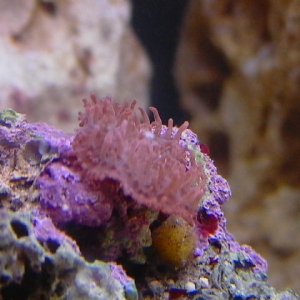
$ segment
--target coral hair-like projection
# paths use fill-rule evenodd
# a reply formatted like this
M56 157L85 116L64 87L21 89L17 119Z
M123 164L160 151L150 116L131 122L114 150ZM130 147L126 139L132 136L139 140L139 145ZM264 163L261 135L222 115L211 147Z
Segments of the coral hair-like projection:
M136 111L136 101L129 103L122 104L112 101L109 97L99 100L92 96L90 101L84 99L85 112L79 114L80 126L72 144L74 150L83 171L83 178L97 188L103 181L108 179L117 182L125 195L131 197L135 202L166 214L181 216L192 226L196 219L199 202L205 192L205 175L201 166L196 161L193 152L189 150L186 142L181 138L183 131L188 131L188 122L183 123L179 128L173 126L173 120L169 119L168 126L163 125L156 108L150 108L154 116L154 121L150 122L146 112L139 107L140 117Z

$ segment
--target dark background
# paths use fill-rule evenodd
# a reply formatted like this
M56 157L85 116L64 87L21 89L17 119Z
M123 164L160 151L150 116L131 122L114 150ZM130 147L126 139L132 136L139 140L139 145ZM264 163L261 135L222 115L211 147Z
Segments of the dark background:
M164 124L166 124L168 119L172 117L176 125L180 125L184 121L189 119L188 114L181 109L179 103L179 94L176 88L172 74L173 70L173 65L178 41L180 34L180 27L188 1L186 0L131 0L133 5L133 11L131 23L138 37L145 48L151 60L153 69L153 77L151 81L150 92L151 105L155 106L158 109Z

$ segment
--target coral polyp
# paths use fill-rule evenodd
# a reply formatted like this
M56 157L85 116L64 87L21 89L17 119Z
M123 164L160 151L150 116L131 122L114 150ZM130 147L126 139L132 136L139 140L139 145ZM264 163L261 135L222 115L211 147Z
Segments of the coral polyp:
M184 122L180 128L173 127L173 122L170 118L168 126L163 125L156 109L150 108L154 115L154 123L150 121L145 111L141 109L142 122L135 111L136 101L124 105L114 102L109 98L97 100L93 95L91 101L84 100L85 112L80 114L80 128L77 132L72 145L87 182L97 185L106 178L116 180L125 195L131 197L136 202L155 210L180 216L190 223L194 223L199 202L205 192L205 182L206 178L201 165L196 163L192 152L182 140L180 144L181 134L187 129L188 123Z

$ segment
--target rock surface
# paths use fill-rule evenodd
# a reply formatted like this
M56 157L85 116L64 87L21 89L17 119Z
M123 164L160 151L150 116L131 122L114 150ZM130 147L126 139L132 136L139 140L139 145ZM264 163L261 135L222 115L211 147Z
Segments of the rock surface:
M129 300L144 299L263 299L293 300L300 298L292 291L277 292L268 282L266 261L249 246L239 244L227 230L225 218L221 208L231 195L227 181L221 177L195 134L187 128L187 122L177 129L169 119L168 126L162 125L157 110L151 108L155 118L152 123L141 108L142 121L138 117L134 102L121 105L108 98L98 100L93 96L91 101L85 100L85 111L80 114L80 127L73 136L43 123L28 123L25 116L10 110L0 111L0 162L1 166L0 187L0 300L53 299L125 299ZM159 162L160 166L148 164L147 172L139 166L147 154ZM130 148L133 159L128 158ZM174 170L174 163L175 159L178 170ZM127 142L135 147L126 147ZM141 174L137 179L134 173ZM200 198L195 202L195 196Z

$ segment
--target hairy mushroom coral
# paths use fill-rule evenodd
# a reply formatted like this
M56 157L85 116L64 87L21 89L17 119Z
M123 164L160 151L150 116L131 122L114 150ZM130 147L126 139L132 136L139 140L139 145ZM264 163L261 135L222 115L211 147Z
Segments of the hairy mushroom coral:
M194 154L188 147L185 141L181 139L182 133L187 130L188 122L183 123L179 128L173 126L173 120L169 119L168 126L163 125L156 108L150 108L154 116L154 121L150 122L146 112L139 107L142 118L135 112L136 102L121 104L113 101L108 97L98 101L95 96L91 96L91 101L84 99L85 112L79 114L80 126L72 144L76 156L82 168L83 176L88 183L94 187L100 187L103 182L108 179L118 183L125 196L130 196L136 203L169 215L176 215L181 217L192 226L196 219L199 202L205 192L205 175L201 166L195 160Z

